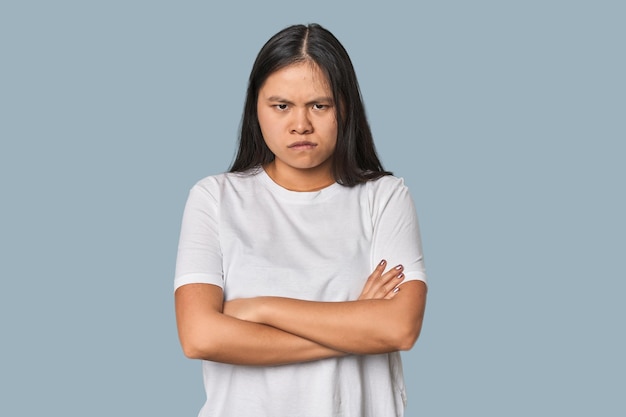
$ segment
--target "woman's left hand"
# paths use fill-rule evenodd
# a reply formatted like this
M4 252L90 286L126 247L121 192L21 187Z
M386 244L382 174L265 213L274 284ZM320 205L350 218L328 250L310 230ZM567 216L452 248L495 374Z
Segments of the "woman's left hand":
M394 297L399 289L399 285L404 281L403 266L399 264L385 273L385 267L388 265L384 259L377 266L370 276L369 276L359 297L358 300L379 299L390 299Z

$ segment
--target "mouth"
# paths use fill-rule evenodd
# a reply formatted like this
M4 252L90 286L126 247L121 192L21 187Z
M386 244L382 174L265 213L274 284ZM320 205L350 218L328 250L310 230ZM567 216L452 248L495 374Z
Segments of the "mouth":
M293 149L309 149L313 148L318 145L315 144L315 143L307 141L298 141L288 145L288 148Z

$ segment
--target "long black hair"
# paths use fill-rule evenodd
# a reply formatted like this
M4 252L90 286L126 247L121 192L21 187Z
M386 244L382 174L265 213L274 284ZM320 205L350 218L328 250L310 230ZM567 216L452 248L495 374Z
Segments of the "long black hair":
M338 131L337 143L332 159L333 174L336 181L344 186L353 186L392 173L384 170L376 152L371 131L367 119L356 75L347 51L333 34L318 24L288 26L276 34L267 41L258 54L251 70L240 130L239 145L235 160L229 170L231 172L243 172L268 163L274 160L274 155L266 145L261 132L257 112L258 93L267 78L274 72L292 64L304 62L314 62L326 76L336 104L335 108Z

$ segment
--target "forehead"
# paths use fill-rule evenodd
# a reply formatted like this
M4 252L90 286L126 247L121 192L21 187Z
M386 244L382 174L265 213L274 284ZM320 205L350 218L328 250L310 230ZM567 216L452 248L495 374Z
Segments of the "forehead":
M327 95L331 95L330 85L325 74L316 63L309 61L295 63L279 69L269 75L261 87L259 91L278 90L295 92L298 91L302 92L314 90Z

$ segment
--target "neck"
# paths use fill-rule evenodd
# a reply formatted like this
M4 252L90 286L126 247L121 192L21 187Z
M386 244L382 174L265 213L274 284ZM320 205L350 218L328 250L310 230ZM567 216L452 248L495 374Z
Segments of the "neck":
M296 169L289 167L277 167L275 161L273 161L263 167L265 171L274 182L287 190L301 192L310 192L320 190L329 186L336 182L328 167L319 166L314 168L306 169Z

